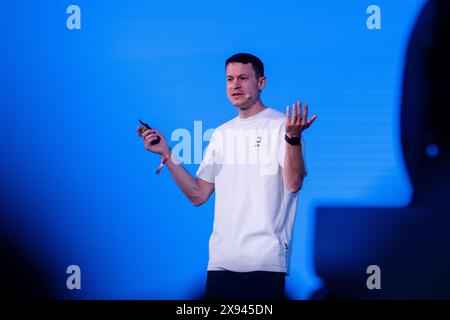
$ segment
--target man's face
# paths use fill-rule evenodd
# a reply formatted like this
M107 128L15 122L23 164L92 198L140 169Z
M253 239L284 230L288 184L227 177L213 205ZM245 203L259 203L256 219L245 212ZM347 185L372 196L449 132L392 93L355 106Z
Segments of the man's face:
M263 87L265 83L265 78L263 77L257 80L251 63L244 64L242 63L232 63L227 64L226 71L226 82L227 96L231 103L237 107L245 109L249 108L259 100L260 91Z

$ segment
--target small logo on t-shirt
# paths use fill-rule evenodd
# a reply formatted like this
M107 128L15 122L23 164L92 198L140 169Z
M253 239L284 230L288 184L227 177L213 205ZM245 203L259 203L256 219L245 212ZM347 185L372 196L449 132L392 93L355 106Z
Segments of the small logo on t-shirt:
M260 147L260 144L262 140L262 137L261 136L257 136L256 138L256 142L255 147Z

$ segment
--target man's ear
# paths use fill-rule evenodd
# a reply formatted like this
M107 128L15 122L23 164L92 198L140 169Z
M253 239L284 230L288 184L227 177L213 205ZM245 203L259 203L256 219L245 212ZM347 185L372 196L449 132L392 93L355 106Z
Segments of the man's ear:
M258 87L259 91L262 91L265 86L267 82L267 80L265 76L263 76L259 78L258 83Z

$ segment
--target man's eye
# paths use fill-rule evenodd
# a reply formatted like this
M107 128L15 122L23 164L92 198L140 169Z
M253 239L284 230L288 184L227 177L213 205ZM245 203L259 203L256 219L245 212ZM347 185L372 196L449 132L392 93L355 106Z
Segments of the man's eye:
M241 77L241 80L246 80L248 78L246 77Z

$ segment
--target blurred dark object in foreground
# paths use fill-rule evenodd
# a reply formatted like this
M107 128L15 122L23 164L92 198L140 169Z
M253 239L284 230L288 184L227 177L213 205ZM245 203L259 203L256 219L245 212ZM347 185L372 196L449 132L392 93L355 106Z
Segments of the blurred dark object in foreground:
M450 299L450 142L450 127L447 116L450 105L450 46L450 1L434 0L426 3L419 16L412 33L407 52L403 84L401 118L401 135L404 160L413 188L412 200L406 208L317 208L315 246L315 264L317 273L324 280L324 287L313 294L311 299ZM365 272L369 265L379 265L381 272L381 289L369 290L365 284L369 275Z
M387 208L342 208L322 207L317 210L316 228L315 263L317 273L324 281L324 288L314 293L312 299L450 299L450 255L449 219L447 212L439 211L432 208L407 208L403 209ZM381 276L381 289L368 290L366 281L370 275L365 272L370 265L380 266Z
M48 265L50 262L40 255L40 250L29 238L26 229L21 226L22 222L18 222L17 217L26 216L23 212L24 208L24 201L20 202L17 197L0 186L0 205L1 209L0 216L0 300L47 299L52 299L57 297L53 277L49 271Z
M427 3L421 12L412 34L408 48L406 59L403 84L401 118L401 138L405 163L414 189L410 206L426 206L433 205L438 201L443 201L442 206L448 206L446 197L450 197L450 128L448 115L450 106L450 2L443 0L435 0Z

